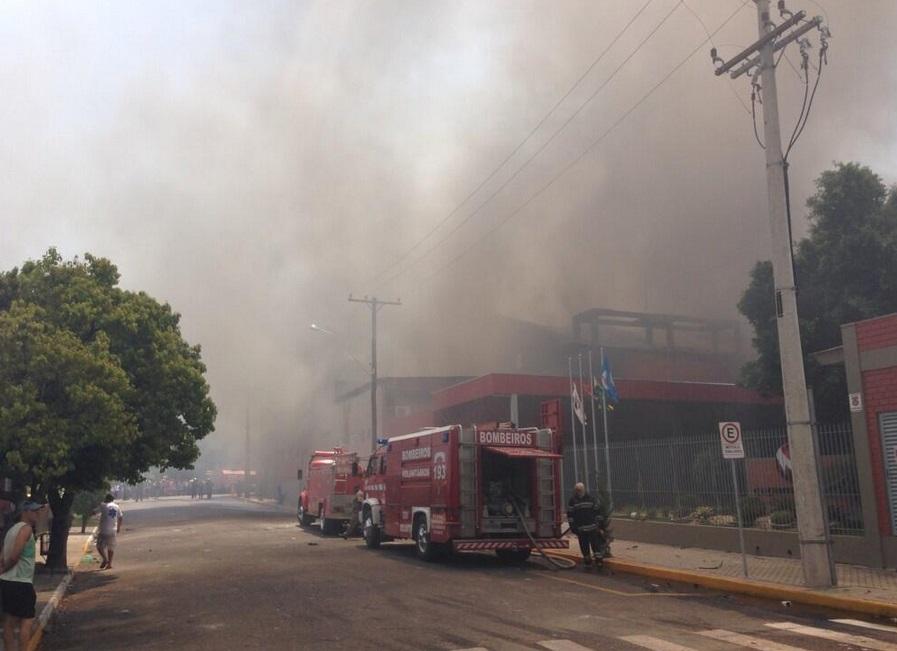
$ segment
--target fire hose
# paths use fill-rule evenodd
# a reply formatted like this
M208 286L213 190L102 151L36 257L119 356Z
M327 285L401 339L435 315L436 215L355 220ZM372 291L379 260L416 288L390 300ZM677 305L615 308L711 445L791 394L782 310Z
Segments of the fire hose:
M575 561L566 558L556 559L547 554L534 537L527 526L525 519L518 505L517 497L512 495L510 500L526 534L533 546L538 552L549 564L552 570L556 571L562 569L573 569L576 565Z

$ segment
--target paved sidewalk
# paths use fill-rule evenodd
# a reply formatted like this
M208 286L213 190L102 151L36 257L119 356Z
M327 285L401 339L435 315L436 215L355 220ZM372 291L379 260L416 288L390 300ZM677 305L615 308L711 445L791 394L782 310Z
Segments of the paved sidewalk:
M605 563L609 570L637 574L658 579L697 584L717 590L740 593L771 599L779 599L861 613L897 618L897 571L842 564L837 564L838 587L826 589L811 589L803 586L800 559L748 556L748 578L743 577L741 554L697 548L686 548L617 539L612 544L613 557ZM564 550L559 554L579 561L579 553L575 537L571 537L569 550Z
M685 548L622 540L617 539L612 546L615 559L644 563L723 577L743 578L741 554L696 548ZM839 586L835 590L846 595L897 603L897 571L870 568L844 564L837 564L836 568ZM748 555L748 579L799 587L803 586L800 559L767 557Z

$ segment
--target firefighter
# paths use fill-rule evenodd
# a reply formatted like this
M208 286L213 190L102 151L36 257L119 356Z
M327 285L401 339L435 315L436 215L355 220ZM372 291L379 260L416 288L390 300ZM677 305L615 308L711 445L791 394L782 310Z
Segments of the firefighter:
M591 495L587 493L584 484L580 482L574 485L574 493L568 503L567 517L572 531L577 535L581 552L583 556L584 569L588 569L595 562L600 564L603 545L601 543L598 519L600 514L599 506Z
M364 499L364 493L360 488L355 494L352 504L352 514L345 531L343 535L344 539L355 536L360 534L361 528L360 520Z

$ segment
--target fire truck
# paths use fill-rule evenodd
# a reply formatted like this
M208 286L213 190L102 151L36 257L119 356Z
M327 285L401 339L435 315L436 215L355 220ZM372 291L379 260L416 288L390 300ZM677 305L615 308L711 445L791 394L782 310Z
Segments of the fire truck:
M304 488L299 494L297 510L297 518L303 527L309 527L315 519L319 519L322 532L326 534L337 534L352 516L352 502L357 491L363 488L363 477L357 453L348 452L339 446L329 450L314 451L308 462ZM299 481L303 481L303 472L300 468L297 473Z
M465 427L454 425L426 430L387 439L370 458L365 476L365 499L362 510L364 540L368 548L376 548L383 542L398 539L413 539L419 559L430 561L444 554L457 551L495 551L499 557L512 562L524 562L536 545L542 548L567 548L568 542L561 538L562 505L559 480L561 456L559 438L551 429L517 428L507 426Z

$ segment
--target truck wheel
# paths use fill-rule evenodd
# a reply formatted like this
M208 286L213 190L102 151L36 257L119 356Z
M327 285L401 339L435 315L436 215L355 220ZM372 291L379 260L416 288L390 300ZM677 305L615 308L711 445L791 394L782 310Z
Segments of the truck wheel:
M519 564L524 562L531 556L531 549L497 549L496 554L500 560L509 563Z
M312 522L312 517L305 510L300 504L297 511L297 518L301 527L308 527Z
M416 543L416 555L422 560L430 562L436 559L438 555L438 545L431 542L430 537L425 518L419 518L415 524L414 533L414 539Z
M340 529L340 521L336 519L322 518L322 533L325 535L335 535L339 533Z
M380 529L378 526L374 525L371 513L366 511L365 516L363 534L364 540L367 548L372 549L376 549L380 547L381 540Z

